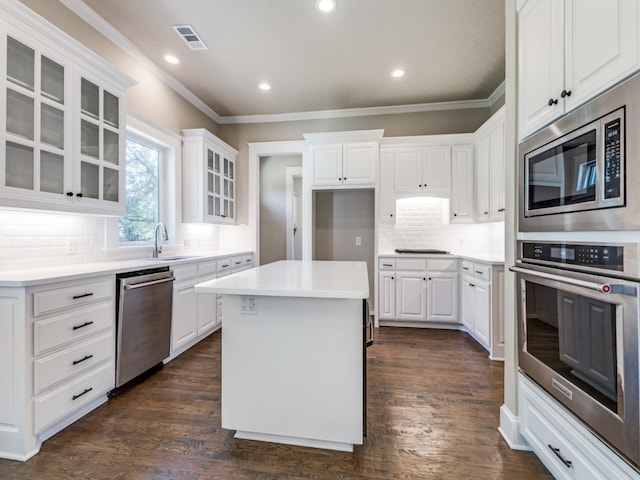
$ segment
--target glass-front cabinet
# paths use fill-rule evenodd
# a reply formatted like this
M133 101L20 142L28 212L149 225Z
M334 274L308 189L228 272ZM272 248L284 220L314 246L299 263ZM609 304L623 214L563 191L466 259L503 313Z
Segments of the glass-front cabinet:
M124 136L125 129L124 102L126 89L134 83L94 54L67 38L47 37L47 27L40 29L3 19L0 23L0 87L0 205L113 215L125 214L124 181Z
M236 179L236 162L237 151L209 132L203 129L182 130L183 138L183 221L195 223L235 223L236 203L235 199Z

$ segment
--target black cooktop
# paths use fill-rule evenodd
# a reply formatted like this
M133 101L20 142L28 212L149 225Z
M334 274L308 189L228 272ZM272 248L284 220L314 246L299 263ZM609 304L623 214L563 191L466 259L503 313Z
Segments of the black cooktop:
M442 250L432 249L395 249L395 252L401 254L449 254L450 252Z

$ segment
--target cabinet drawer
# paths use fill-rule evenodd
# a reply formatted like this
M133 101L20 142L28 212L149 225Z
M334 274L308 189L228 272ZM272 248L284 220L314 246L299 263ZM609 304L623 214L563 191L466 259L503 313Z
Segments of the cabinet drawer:
M474 277L482 280L488 282L491 280L490 275L491 268L487 266L481 264L473 263L473 273Z
M458 272L458 259L429 259L427 262L427 270L431 272Z
M40 320L34 322L34 355L38 356L42 353L55 348L87 337L101 330L114 327L115 321L115 309L113 300L76 309L64 314Z
M219 260L217 262L217 272L228 273L230 272L231 265L231 261L230 257L225 259Z
M112 389L115 384L115 370L113 361L102 366L43 396L34 400L34 429L36 433L41 431L45 427L89 403Z
M115 280L110 278L101 281L78 285L35 293L33 294L34 310L34 316L39 316L44 314L62 309L95 302L103 299L107 299L114 296L115 288Z
M391 258L383 258L379 259L379 270L395 270L395 259Z
M396 269L405 271L426 271L426 260L422 259L396 259Z
M175 280L175 284L189 279L194 279L197 277L198 269L197 265L193 264L194 265L188 265L175 268L171 269L173 273Z
M216 273L217 269L217 262L215 261L210 261L212 262L203 263L198 265L197 268L198 276L207 276L213 273Z
M253 255L245 255L241 258L243 259L243 263L246 268L252 268L253 266Z
M473 263L465 260L463 260L461 264L461 270L463 275L472 276L473 276Z
M112 331L54 354L34 360L34 395L38 394L47 388L74 375L90 369L95 365L112 357L115 343Z
M231 265L231 269L235 270L243 268L244 264L243 257L241 256L237 256L239 257L232 257L230 261Z

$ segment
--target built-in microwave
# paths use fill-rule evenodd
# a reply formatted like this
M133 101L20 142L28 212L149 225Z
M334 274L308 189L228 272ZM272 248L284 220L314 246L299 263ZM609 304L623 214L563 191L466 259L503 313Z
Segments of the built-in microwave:
M640 134L640 76L634 76L526 139L519 146L519 231L565 231L632 230L640 229Z

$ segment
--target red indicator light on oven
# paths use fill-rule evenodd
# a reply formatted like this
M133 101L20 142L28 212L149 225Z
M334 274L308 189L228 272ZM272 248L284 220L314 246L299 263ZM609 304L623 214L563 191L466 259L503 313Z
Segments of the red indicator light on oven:
M610 293L611 289L610 285L608 285L604 284L606 285L602 285L601 289L603 293Z

